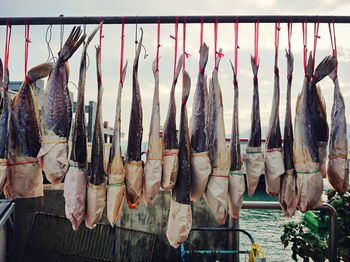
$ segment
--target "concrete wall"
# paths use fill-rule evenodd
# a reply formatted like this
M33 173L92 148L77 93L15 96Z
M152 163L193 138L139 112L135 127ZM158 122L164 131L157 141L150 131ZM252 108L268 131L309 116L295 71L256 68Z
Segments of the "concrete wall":
M170 193L162 191L155 199L152 206L148 208L142 203L138 209L128 209L127 204L124 205L122 217L120 221L120 226L127 228L159 234L158 235L154 252L153 261L179 261L179 250L172 248L168 243L165 234L169 210L170 197ZM31 230L33 215L37 212L42 212L55 215L64 216L64 199L62 190L46 190L44 197L29 199L21 199L15 200L15 225L16 231L15 235L16 241L16 261L26 261L23 257L25 247L28 241ZM191 234L191 244L197 248L213 249L214 248L232 248L232 244L229 234L201 233ZM193 227L206 226L218 226L203 200L193 206ZM101 223L107 223L106 214L101 218ZM130 255L130 261L134 261L131 253ZM53 227L52 230L61 230ZM141 250L144 247L137 247Z

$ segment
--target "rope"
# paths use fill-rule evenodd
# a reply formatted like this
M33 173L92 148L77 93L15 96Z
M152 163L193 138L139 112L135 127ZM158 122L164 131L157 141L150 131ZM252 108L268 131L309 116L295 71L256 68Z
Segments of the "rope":
M176 68L177 57L178 41L178 17L176 17L175 20L175 26L174 24L175 30L175 34L174 36L170 35L171 38L175 41L174 50L174 60L173 79L175 82Z
M28 80L26 76L27 74L28 57L29 55L29 43L31 43L30 36L30 27L28 23L28 21L26 18L25 27L25 60L24 69L24 73L26 80L26 82L30 82L29 79Z
M160 17L158 17L157 33L157 42L156 57L156 72L159 72L159 56L160 40Z
M4 68L6 72L8 68L8 64L10 52L10 46L11 34L12 28L10 24L9 18L7 19L6 32L5 49L5 53L4 58L5 56L4 64Z
M259 61L258 48L259 32L259 19L258 17L254 25L254 62L257 66Z
M218 53L217 48L217 44L218 28L218 17L216 17L214 25L214 64L216 69L218 70L219 65L216 65L216 57L218 56L220 58L224 56L224 54L219 51Z
M121 36L121 41L120 58L120 70L119 75L120 73L120 79L119 81L123 87L123 69L124 53L124 39L125 37L124 32L125 28L124 17L122 17L122 21Z
M99 36L99 47L100 45L99 61L100 65L102 65L102 38L104 38L103 31L103 22L102 17L100 17L100 21Z
M307 70L307 50L308 52L307 47L307 23L305 19L305 22L302 23L303 42L303 56L304 72L306 76Z
M234 25L234 72L237 77L238 69L238 47L239 49L238 42L238 30L239 26L238 22L238 18L236 16L236 21Z
M278 55L279 43L280 27L280 22L276 22L275 25L275 43L274 41L275 45L275 65L277 65L278 59Z
M314 47L313 52L313 70L315 65L316 52L317 44L317 40L321 37L318 34L319 30L319 26L320 22L319 21L315 23L314 24L314 44L313 49Z

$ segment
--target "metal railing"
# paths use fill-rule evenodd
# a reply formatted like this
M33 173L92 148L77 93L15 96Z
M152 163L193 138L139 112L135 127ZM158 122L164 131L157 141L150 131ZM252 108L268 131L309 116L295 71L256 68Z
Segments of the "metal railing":
M278 22L285 23L289 22L298 23L306 22L311 23L315 22L326 23L332 22L337 23L350 23L350 16L292 16L294 15L284 16L269 15L259 16L234 16L160 16L160 23L165 24L173 24L177 18L179 23L187 22L185 23L201 23L202 20L205 23L215 23L217 18L218 23L233 23L236 21L240 23L254 23L258 21L261 23L273 23ZM121 24L123 20L125 24L158 24L158 16L100 16L87 16L65 17L62 15L58 17L9 17L11 18L4 17L0 18L0 25L5 25L8 21L12 25L23 25L28 24L32 25L79 24L99 24L103 20L104 24Z
M327 203L324 203L323 205L313 210L318 211L324 211L326 212L330 215L329 232L328 257L330 262L336 262L337 256L337 252L336 247L337 249L336 238L336 225L337 213L333 206ZM242 208L243 209L250 209L271 210L281 210L281 207L279 202L257 201L244 201ZM239 241L238 243L238 247L236 247L239 251Z

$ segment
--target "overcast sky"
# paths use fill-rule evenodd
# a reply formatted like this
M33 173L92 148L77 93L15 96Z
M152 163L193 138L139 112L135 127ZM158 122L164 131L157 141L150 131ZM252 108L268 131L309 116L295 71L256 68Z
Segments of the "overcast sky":
M291 1L266 0L262 1L247 0L243 1L185 1L145 0L141 1L113 0L104 1L68 0L53 1L33 0L29 1L11 0L1 5L0 16L4 17L27 16L57 16L61 14L68 16L117 16L150 15L154 16L175 15L179 16L190 15L318 15L348 15L350 11L350 2L345 0ZM115 107L119 77L120 25L105 25L102 52L102 69L104 89L103 106L103 119L114 125ZM239 47L238 74L240 93L240 128L242 137L247 137L249 133L252 98L252 77L250 59L253 49L253 24L245 24L239 26ZM271 109L273 85L274 24L260 24L259 52L260 58L259 80L262 126L267 126ZM221 62L219 77L223 95L226 134L231 133L233 99L232 76L229 60L233 58L234 35L233 24L219 24L218 46L223 48L224 57ZM151 66L156 53L156 25L141 25L144 29L144 42L148 55L146 59L140 58L139 74L144 116L143 120L145 140L149 130L154 82ZM161 125L163 125L167 111L173 68L173 48L174 42L169 36L174 30L174 25L161 25L160 78ZM339 63L339 81L347 106L350 96L350 39L349 35L350 25L336 25ZM126 25L125 40L125 57L129 62L122 102L122 128L124 132L128 131L131 101L131 86L132 62L134 58L135 25ZM189 114L191 113L192 101L197 79L199 40L199 25L187 25L186 49L191 55L185 63L191 77L191 94L188 104ZM9 67L11 80L23 80L24 54L24 26L13 26ZM294 118L295 102L303 80L301 25L296 23L293 27L292 48L295 58L292 92L293 116ZM48 56L45 34L47 26L30 26L31 42L29 52L29 68L47 60ZM282 125L284 121L286 86L286 61L284 49L287 45L287 25L281 24L279 58L281 95L280 118ZM98 43L98 37L96 37L88 50L90 61L86 86L86 102L97 99L97 89L94 45ZM327 24L321 24L317 51L316 64L331 52L330 41ZM213 24L204 24L204 41L208 44L210 54L206 72L210 77L213 67ZM82 49L80 48L70 60L70 81L77 84L80 58ZM321 82L323 94L326 100L328 117L330 116L333 94L332 82L327 79ZM60 26L54 26L52 32L51 47L55 55L59 52ZM313 44L313 24L308 24L308 47L311 52ZM0 33L4 37L0 41L0 50L4 50L5 27L1 26ZM181 82L180 80L176 92L178 109L180 105ZM182 25L179 25L179 54L182 50ZM68 36L72 26L64 26L64 39ZM72 83L68 86L77 96L77 91ZM87 33L91 32L95 25L86 27ZM348 106L346 112L349 120L350 110Z

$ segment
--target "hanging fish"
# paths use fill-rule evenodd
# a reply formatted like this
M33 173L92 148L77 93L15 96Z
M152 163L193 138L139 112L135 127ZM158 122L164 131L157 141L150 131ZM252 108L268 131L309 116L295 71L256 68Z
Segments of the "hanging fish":
M265 154L265 171L266 187L266 191L269 195L274 196L278 195L280 192L281 177L285 172L283 159L282 148L282 142L280 126L279 115L280 88L279 83L278 53L278 49L276 45L275 54L274 77L274 91L273 95L272 108L269 121L269 128L267 137L266 141Z
M3 69L2 61L0 58L0 82L3 90L2 99L2 103L0 121L0 192L2 192L4 186L8 175L8 147L9 131L11 112L11 99L8 91L9 79L9 73L8 69Z
M9 165L8 182L5 189L5 196L10 199L21 198L27 198L43 196L43 179L41 170L38 162L37 155L41 146L41 133L38 106L35 94L31 84L39 79L47 77L53 67L53 63L44 63L32 68L28 71L27 75L18 92L12 101L11 112L9 139Z
M224 122L222 96L220 86L218 80L218 70L220 59L219 55L216 59L216 64L212 74L212 78L209 83L209 124L208 128L209 148L209 156L211 161L212 171L209 177L208 183L204 194L204 198L219 224L225 224L228 206L228 178L230 163L228 150L226 146L225 129ZM220 49L219 54L223 51Z
M190 121L191 145L192 159L191 157L192 169L191 192L191 201L198 201L202 196L205 190L211 170L210 160L208 154L208 150L207 116L208 115L207 108L208 94L205 74L205 69L208 59L208 54L209 48L204 42L199 51L200 55L199 65L200 71L199 69L197 84L194 96L194 101L191 120Z
M144 185L144 201L146 206L150 205L152 201L158 193L160 187L162 175L162 148L161 139L159 134L160 130L160 116L159 93L159 72L157 68L157 64L156 59L153 63L153 72L155 80L155 86L153 100L152 114L151 118L149 138L147 159L145 165L143 187Z
M250 138L246 150L246 155L245 159L248 193L249 197L253 195L258 185L260 176L265 173L264 159L261 147L261 133L260 110L259 96L258 85L258 75L259 63L255 63L254 59L255 58L251 57L251 63L254 77L253 81L254 85L253 98L252 110L251 125L251 129Z
M125 170L121 152L121 141L120 143L121 135L121 100L123 84L125 79L127 66L127 62L126 62L122 71L121 81L119 82L117 102L116 105L116 112L114 129L114 133L110 156L109 161L109 166L107 192L107 217L109 222L112 226L116 224L119 219L121 215L126 193L125 180Z
M85 223L87 228L93 229L101 217L106 204L106 183L105 178L104 155L104 139L102 129L102 102L103 88L102 83L101 60L99 59L101 50L100 46L96 46L96 51L97 78L98 88L98 94L96 115L93 134L91 156L90 170L90 174L87 191L87 207L85 219Z
M143 170L141 158L141 147L143 131L142 120L142 106L141 99L140 88L138 80L138 72L139 58L141 51L143 36L143 31L141 27L141 34L139 42L138 41L133 67L132 83L133 89L131 114L130 119L128 139L127 154L126 177L126 199L127 199L129 208L137 208L140 203L142 195L142 185L143 177L142 179Z
M171 190L176 183L176 179L178 168L178 143L176 125L176 112L175 93L175 89L178 77L181 70L183 56L181 55L178 61L170 93L170 96L168 110L163 130L163 141L162 139L163 151L162 149L163 157L162 176L161 185L164 190Z
M46 177L51 183L56 184L61 182L68 169L68 145L67 141L69 137L71 127L72 111L72 106L68 86L69 70L67 61L75 52L85 39L86 35L85 34L80 38L81 32L80 27L74 27L59 54L58 58L52 71L49 76L45 91L42 112L43 136L42 146L38 155L42 169L44 170Z
M233 74L234 96L233 116L232 125L232 129L230 143L230 160L229 183L229 210L231 215L233 219L237 219L243 203L243 197L245 190L245 181L244 176L242 170L242 161L240 144L239 127L239 94L237 76L234 67L231 62Z
M284 159L285 173L282 177L281 188L279 199L281 206L284 211L285 215L290 216L295 215L297 202L296 201L296 176L294 167L293 156L293 132L291 110L291 96L292 76L294 64L294 57L291 51L286 50L287 66L287 93L286 104L285 123L284 130L283 147Z
M296 198L298 209L303 212L315 208L321 204L321 197L323 190L323 182L319 167L319 156L317 138L315 132L315 126L318 124L314 122L315 116L312 116L312 103L317 103L318 97L315 97L315 92L312 91L312 87L316 81L320 81L331 72L333 71L336 65L336 59L330 56L326 57L318 66L313 75L313 67L312 54L310 54L306 69L304 81L301 93L299 95L297 100L295 122L295 134L293 146L293 156L294 164L297 176L296 184L297 186L297 198ZM311 80L310 82L310 76L312 76Z
M328 125L327 120L326 106L325 101L322 95L320 87L316 85L320 80L316 78L311 78L309 89L311 93L310 98L310 107L311 117L314 124L314 133L316 137L318 146L319 162L319 167L323 178L326 178L327 172L327 148L329 136L329 129Z
M347 157L348 148L347 135L347 129L345 111L345 105L343 96L340 90L337 74L337 69L335 69L330 76L332 78L334 85L334 100L332 108L331 117L331 131L330 138L329 151L328 174L328 180L335 190L342 193L346 192L349 188L349 169Z
M78 91L78 100L76 105L75 120L72 137L72 145L69 163L69 168L65 178L64 188L65 206L65 212L66 216L71 222L74 231L78 230L81 223L84 219L86 208L86 197L87 175L86 171L87 169L87 140L85 116L85 104L84 100L87 65L87 48L98 30L100 26L98 26L88 38L86 43L84 45L80 65Z
M191 229L192 225L192 215L190 195L191 173L190 139L188 127L188 121L186 105L190 90L191 82L190 77L187 72L183 69L183 84L182 99L180 120L179 139L179 162L177 180L172 192L166 235L169 242L173 247L177 248L180 244L186 240Z

